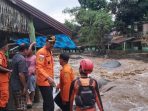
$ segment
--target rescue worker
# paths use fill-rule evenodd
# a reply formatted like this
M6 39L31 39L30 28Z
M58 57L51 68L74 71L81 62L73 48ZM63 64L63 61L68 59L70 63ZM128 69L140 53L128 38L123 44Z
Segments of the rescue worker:
M55 97L55 101L58 106L63 110L61 111L69 111L70 109L69 93L70 89L71 82L74 80L74 73L72 68L68 63L69 59L69 55L65 54L60 54L59 59L60 64L62 67L62 69L60 71L60 82L58 86L57 84L57 89L60 89L60 93Z
M55 41L55 37L53 36L48 36L46 40L46 45L37 52L36 57L36 71L37 81L37 85L38 85L41 92L41 93L43 100L43 111L54 111L54 107L53 92L53 85L55 85L54 78L54 62L52 53L52 49L54 45Z
M7 68L7 60L5 54L5 53L8 49L8 43L7 45L6 41L1 41L0 46L0 111L7 111L6 108L7 102L8 104L9 94L9 75L10 77L9 73L12 72L12 71Z
M97 104L97 105L100 111L104 111L102 104L102 103L98 87L97 81L90 77L88 77L88 73L89 75L93 70L93 64L91 60L87 59L84 59L80 61L80 65L79 70L80 74L80 78L78 78L72 82L70 90L70 111L73 111L73 102L75 98L76 107L76 111L97 111L95 104L96 102Z

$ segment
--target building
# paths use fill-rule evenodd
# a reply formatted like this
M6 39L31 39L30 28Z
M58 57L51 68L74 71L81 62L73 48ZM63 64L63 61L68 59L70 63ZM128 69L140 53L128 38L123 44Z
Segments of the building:
M62 24L51 17L47 15L39 10L33 7L25 2L21 0L0 0L0 38L1 42L0 43L4 41L2 40L15 40L19 38L20 37L28 37L42 35L46 36L47 35L64 34L70 36L72 35L72 32ZM10 100L8 105L8 109L16 111L15 110L13 103L12 95L10 95ZM10 91L11 93L11 89L10 87Z
M13 39L24 36L30 36L28 35L34 31L31 29L30 30L30 26L35 29L35 34L38 35L49 35L60 34L64 34L70 36L72 35L71 31L62 24L51 17L47 15L39 10L33 7L25 2L21 0L0 0L0 38L2 41L2 38L9 38Z

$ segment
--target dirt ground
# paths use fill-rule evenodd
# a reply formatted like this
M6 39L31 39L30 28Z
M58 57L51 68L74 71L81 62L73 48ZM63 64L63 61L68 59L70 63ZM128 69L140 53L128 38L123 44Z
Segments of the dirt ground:
M112 56L108 58L100 57L85 56L75 55L71 55L71 59L69 63L71 64L75 71L77 77L78 75L79 77L78 69L80 60L84 58L88 58L92 60L94 63L94 70L92 74L90 75L93 77L99 82L103 80L107 81L102 86L100 89L103 104L105 111L148 111L148 92L147 94L148 88L148 54L137 54L133 53L135 54L130 54L125 56L115 55L117 56ZM105 68L101 66L101 64L112 60L116 60L121 63L121 66L116 68ZM55 57L55 79L58 84L59 78L59 70L60 68L57 57ZM41 102L37 104L35 104L33 109L27 111L42 111L42 99ZM55 111L56 111L58 107L56 105Z

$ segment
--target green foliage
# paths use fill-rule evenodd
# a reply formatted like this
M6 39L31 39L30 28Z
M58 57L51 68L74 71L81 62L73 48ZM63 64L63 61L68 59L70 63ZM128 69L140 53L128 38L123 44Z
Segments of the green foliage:
M75 19L71 21L75 21L67 23L67 21L65 22L66 26L68 26L70 28L80 36L80 42L87 45L98 45L103 42L104 36L104 35L109 33L113 25L112 16L108 12L106 9L107 8L107 4L106 0L79 0L81 7L76 7L72 9L68 9L68 8L63 11L65 13L69 13L70 15L75 17ZM75 22L78 25L74 25Z
M81 6L81 7L86 9L87 8L92 10L96 10L105 9L107 7L107 3L106 0L78 0Z
M73 15L75 15L75 21L76 21L78 25L79 23L79 28L71 22L67 22L66 20L65 24L68 24L65 26L67 26L74 31L77 32L77 35L80 35L80 42L83 43L88 44L86 45L95 44L99 44L101 43L103 38L106 33L109 33L113 25L113 23L112 18L110 14L104 10L98 10L98 11L87 9L88 10L81 8L77 13L73 13L73 11L70 11L66 10L69 12Z
M80 41L81 42L87 42L89 44L97 44L99 45L102 41L105 34L110 32L111 28L113 24L112 20L111 19L111 15L109 15L106 11L102 10L97 11L91 10L86 10L82 9L76 17L76 21L77 20L79 24L81 24L82 27L79 32L81 36Z
M134 23L137 22L135 23L142 21L148 21L148 0L111 0L108 2L109 0L78 0L80 4L80 7L75 7L71 9L68 9L68 8L63 11L64 13L68 13L72 16L74 16L74 19L71 21L65 21L65 25L69 27L74 33L75 36L80 36L80 42L86 44L90 45L91 44L96 44L98 45L103 43L104 39L104 35L109 33L110 32L112 27L114 26L118 30L123 33L128 33L132 34L134 31ZM115 16L115 22L112 21L112 15L110 14L114 14ZM127 28L130 24L131 28Z
M78 37L78 31L80 30L80 26L73 21L71 21L65 20L65 21L64 25L67 26L70 30L71 28L72 33L73 32L72 36L77 37Z
M134 25L135 22L139 22L141 21L148 20L148 0L111 0L111 2L109 4L109 8L112 12L112 13L116 15L115 23L118 30L119 30L126 33L128 31L127 27L129 26L127 25Z
M63 10L63 13L67 13L71 15L72 16L78 15L77 14L81 8L82 7L75 7L71 9L69 8L67 8Z

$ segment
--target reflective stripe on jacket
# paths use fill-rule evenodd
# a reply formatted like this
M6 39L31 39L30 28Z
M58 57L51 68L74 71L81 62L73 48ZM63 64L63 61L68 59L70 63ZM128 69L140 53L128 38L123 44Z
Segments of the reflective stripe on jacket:
M54 78L54 67L53 69L54 65L54 62L52 54L53 53L49 51L45 48L47 47L44 47L42 48L37 52L36 57L36 70L37 80L37 84L40 86L50 86L50 85L47 79L49 77Z

